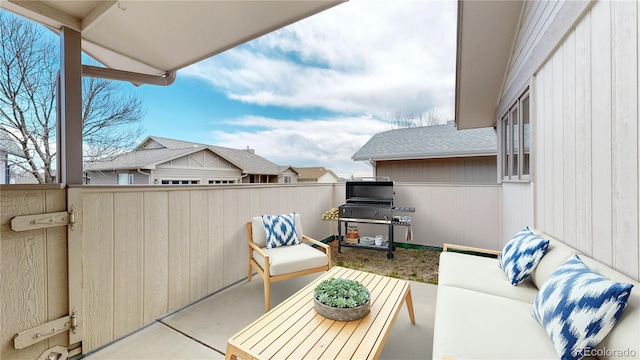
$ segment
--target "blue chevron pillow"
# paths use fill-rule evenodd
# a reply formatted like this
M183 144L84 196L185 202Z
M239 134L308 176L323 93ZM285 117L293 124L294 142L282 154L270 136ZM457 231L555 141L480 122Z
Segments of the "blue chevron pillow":
M581 359L591 349L598 345L606 336L615 325L626 305L633 285L611 281L592 271L583 263L577 255L573 255L554 271L540 289L534 301L533 317L542 324L551 340L560 358L574 360Z
M288 213L290 214L276 215L262 215L262 219L266 234L266 247L269 249L281 246L300 244L296 233L295 222L295 213Z
M517 285L523 282L534 270L540 260L546 252L549 244L549 240L542 239L534 235L527 227L514 235L501 252L499 259L499 265L505 272L512 285Z

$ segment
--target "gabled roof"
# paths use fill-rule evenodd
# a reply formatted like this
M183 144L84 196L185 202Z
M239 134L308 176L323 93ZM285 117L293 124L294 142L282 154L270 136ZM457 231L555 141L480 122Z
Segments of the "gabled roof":
M17 156L23 157L24 155L22 151L13 138L3 130L0 130L0 151L4 151L5 153Z
M100 161L85 163L85 171L102 171L118 169L153 169L158 165L174 159L207 149L239 168L244 173L274 175L279 174L279 166L257 155L250 149L242 150L160 137L154 136L149 136L132 151L121 155L109 161Z
M298 172L299 176L298 180L316 180L328 173L337 179L339 178L334 172L330 170L323 167L297 167L293 168Z
M396 129L376 134L352 156L353 160L359 161L376 160L397 160L476 156L497 155L497 137L495 131L491 128L487 128L463 130L456 130L453 121L449 121L447 124L430 126Z

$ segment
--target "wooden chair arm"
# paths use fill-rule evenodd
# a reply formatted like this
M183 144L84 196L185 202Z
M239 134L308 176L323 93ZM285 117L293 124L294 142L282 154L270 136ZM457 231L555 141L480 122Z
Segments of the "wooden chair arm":
M303 235L303 240L307 241L313 244L321 247L325 249L325 250L329 250L330 248L330 246L317 240L316 240L305 235Z
M303 236L303 240L305 240L312 244L316 245L322 248L326 254L328 258L328 268L330 269L332 266L332 254L331 247L327 244L323 243L319 241L304 235Z
M254 250L258 252L262 257L266 259L268 258L268 254L267 254L260 248L254 243L253 242L249 242L249 247Z
M465 251L476 252L491 255L495 255L497 256L501 254L501 251L478 248L460 245L453 244L449 244L445 243L443 246L443 252L447 252L449 249L454 250Z

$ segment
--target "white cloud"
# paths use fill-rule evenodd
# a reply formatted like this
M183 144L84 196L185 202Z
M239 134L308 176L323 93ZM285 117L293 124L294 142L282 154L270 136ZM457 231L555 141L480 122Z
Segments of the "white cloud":
M370 166L362 162L356 162L351 159L352 155L376 133L391 129L389 123L365 116L359 117L344 117L325 119L283 120L252 116L245 117L229 120L229 124L242 128L240 131L232 132L218 130L212 131L210 143L222 146L240 149L249 147L255 150L257 154L279 165L291 165L299 167L316 166L324 166L329 168L341 177L360 176L372 176L372 171Z
M427 112L434 108L451 115L453 111L455 72L455 36L456 18L454 1L361 1L353 0L336 7L187 68L181 73L203 79L225 92L230 98L252 104L281 106L292 108L317 107L341 113L369 113L384 117L397 111L418 113Z
M416 114L434 111L452 119L455 81L456 1L399 1L351 0L319 14L181 70L181 74L202 79L231 99L257 105L282 107L290 109L321 109L337 114L333 118L313 119L282 119L248 116L227 121L235 128L241 126L241 131L231 131L217 121L209 143L236 148L253 147L258 154L280 165L309 166L326 166L341 176L370 176L372 172L368 165L351 160L351 156L375 134L391 128L387 120L399 111L405 114Z

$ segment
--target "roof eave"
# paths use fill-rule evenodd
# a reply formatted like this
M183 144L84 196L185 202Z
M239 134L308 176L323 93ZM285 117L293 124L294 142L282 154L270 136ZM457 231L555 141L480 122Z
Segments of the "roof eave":
M485 1L459 0L458 4L455 109L455 123L458 130L494 126L496 107L498 105L515 35L519 21L523 1L501 1L491 0Z
M351 157L355 161L382 161L405 160L413 160L430 159L445 158L468 157L491 156L497 156L497 150L482 149L484 150L478 150L454 152L426 153L421 154L399 155L378 156L366 157Z

